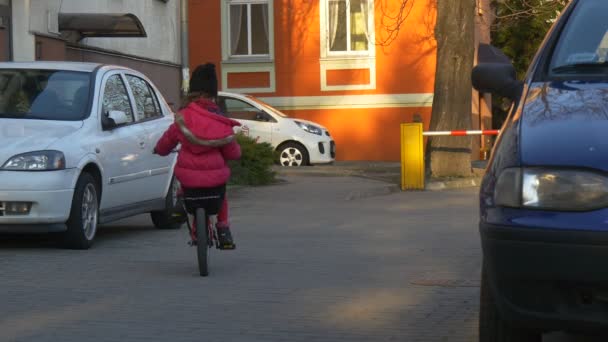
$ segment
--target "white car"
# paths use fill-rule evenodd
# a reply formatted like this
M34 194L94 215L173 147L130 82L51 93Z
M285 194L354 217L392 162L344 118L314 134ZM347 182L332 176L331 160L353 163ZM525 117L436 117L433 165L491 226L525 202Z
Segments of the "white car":
M163 132L174 120L173 113L155 86L141 73L122 67L83 63L56 62L34 62L30 63L0 63L0 232L20 233L49 232L62 232L66 248L87 249L92 245L99 224L143 213L151 213L155 225L160 228L178 228L180 224L170 219L177 203L177 182L173 180L173 168L177 155L164 158L153 155L153 148Z
M217 95L219 104L227 116L240 122L243 126L235 128L262 142L270 143L279 153L279 163L284 166L303 166L311 164L321 164L330 163L335 160L335 144L331 137L330 132L324 127L316 123L304 120L290 118L285 114L253 96L222 92Z

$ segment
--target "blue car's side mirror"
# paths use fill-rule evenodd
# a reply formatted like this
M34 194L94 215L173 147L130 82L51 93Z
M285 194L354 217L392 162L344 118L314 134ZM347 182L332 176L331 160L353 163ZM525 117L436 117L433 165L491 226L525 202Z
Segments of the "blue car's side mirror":
M513 101L518 101L522 95L523 89L523 82L516 79L516 70L511 64L499 63L480 63L472 70L472 80L473 86L478 92L489 93L505 97Z

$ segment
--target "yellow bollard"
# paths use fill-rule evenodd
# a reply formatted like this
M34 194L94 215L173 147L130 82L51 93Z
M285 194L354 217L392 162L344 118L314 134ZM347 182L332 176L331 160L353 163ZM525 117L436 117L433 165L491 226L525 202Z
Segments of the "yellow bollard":
M425 184L425 169L423 139L423 123L406 123L401 125L401 162L402 190L424 190Z

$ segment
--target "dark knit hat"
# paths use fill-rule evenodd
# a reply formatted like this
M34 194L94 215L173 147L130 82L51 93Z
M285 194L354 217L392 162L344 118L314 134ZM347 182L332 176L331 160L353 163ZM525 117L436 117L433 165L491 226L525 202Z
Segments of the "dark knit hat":
M189 87L191 88L188 90L192 93L198 92L202 92L212 97L216 97L218 92L218 84L215 67L214 63L205 63L207 64L197 66L194 71L190 80Z

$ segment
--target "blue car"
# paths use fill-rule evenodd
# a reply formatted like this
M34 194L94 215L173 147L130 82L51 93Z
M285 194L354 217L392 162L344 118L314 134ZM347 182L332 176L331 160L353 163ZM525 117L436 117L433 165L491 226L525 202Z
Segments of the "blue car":
M523 82L516 80L513 65L496 63L479 64L472 72L473 86L480 91L513 99L513 106L494 148L480 191L480 231L483 253L483 264L480 309L480 342L516 342L541 341L543 333L557 331L594 334L608 332L608 0L572 0L552 27L539 50Z

